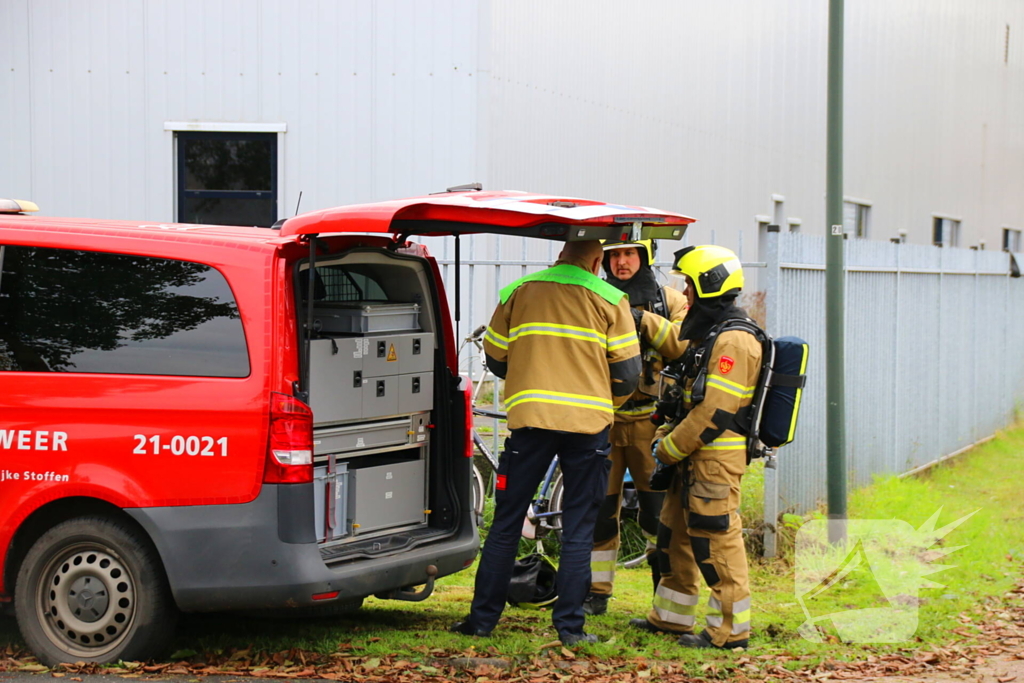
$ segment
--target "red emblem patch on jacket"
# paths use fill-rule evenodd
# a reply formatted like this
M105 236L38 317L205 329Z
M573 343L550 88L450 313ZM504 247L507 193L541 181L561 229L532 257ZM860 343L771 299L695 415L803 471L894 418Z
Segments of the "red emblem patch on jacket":
M731 357L723 355L720 359L719 364L719 369L721 374L727 374L733 369L735 361Z
M498 475L496 479L496 485L495 483L496 490L500 490L502 491L506 490L507 480L505 475Z

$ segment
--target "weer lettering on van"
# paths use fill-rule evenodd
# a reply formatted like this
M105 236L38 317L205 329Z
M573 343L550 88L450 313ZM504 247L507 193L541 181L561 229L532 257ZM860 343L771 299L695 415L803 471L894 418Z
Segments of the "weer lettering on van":
M38 430L8 430L0 429L0 450L54 451L67 451L67 433L59 431Z

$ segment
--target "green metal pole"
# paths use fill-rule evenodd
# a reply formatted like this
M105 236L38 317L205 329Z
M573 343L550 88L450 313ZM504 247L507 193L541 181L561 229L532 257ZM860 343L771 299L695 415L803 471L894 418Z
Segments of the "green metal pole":
M826 262L826 341L827 427L827 487L830 542L836 543L846 536L847 497L846 439L845 428L844 274L843 195L843 72L844 50L844 0L829 0L829 13L827 112L827 152L826 215L828 224Z

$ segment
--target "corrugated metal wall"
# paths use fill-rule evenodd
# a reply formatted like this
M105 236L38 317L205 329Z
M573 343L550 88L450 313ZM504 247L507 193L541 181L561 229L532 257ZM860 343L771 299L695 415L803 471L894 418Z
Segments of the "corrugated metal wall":
M709 2L678 0L626 4L609 0L494 0L489 107L487 114L489 178L495 185L629 201L688 213L700 219L690 232L691 242L717 242L737 249L739 230L745 231L747 258L755 258L756 215L774 217L773 193L785 197L781 218L800 217L804 231L824 235L825 88L827 3L811 0ZM1017 227L1024 218L1024 76L1024 4L1011 1L858 0L846 4L845 195L871 201L870 236L884 241L906 228L910 242L930 243L933 211L962 219L961 247L983 240L998 249L1002 225ZM1009 53L1005 51L1007 24L1011 27Z
M803 231L823 235L826 4L817 0L664 0L627 4L605 0L359 0L286 3L282 0L7 0L0 4L0 195L33 198L50 214L171 221L174 201L173 133L163 129L166 121L287 124L280 139L280 214L289 215L302 191L304 209L417 194L479 179L489 188L515 188L650 205L697 216L690 241L722 243L757 259L757 216L771 220L801 219ZM929 243L933 212L962 219L962 246L983 239L996 248L1003 227L1024 227L1024 5L1015 0L908 0L847 3L845 194L870 201L870 236L886 240L905 228L912 242Z
M163 130L166 121L285 123L288 131L279 136L279 155L283 161L279 192L281 216L293 213L300 190L303 210L420 194L478 179L477 122L478 5L474 0L341 2L285 2L281 0L107 0L92 2L65 0L5 0L0 3L0 94L0 195L36 200L46 214L170 221L174 218L173 132Z
M846 240L846 362L847 460L850 485L868 485L875 474L904 473L975 443L1009 424L1024 397L1024 357L1017 351L1024 334L1024 319L1018 313L1024 302L1024 280L1009 278L1009 256L1004 253ZM824 500L826 488L825 321L825 236L781 234L778 238L778 261L769 256L768 270L777 269L777 287L768 293L768 327L773 336L797 335L810 343L808 375L796 440L778 453L779 508L804 512Z

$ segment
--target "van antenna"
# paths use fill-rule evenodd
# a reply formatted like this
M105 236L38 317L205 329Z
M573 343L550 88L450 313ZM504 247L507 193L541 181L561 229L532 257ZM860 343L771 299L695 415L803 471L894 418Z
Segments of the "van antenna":
M298 198L297 204L296 206L295 215L297 215L299 211L299 207L301 203L302 195L302 191L300 191Z

